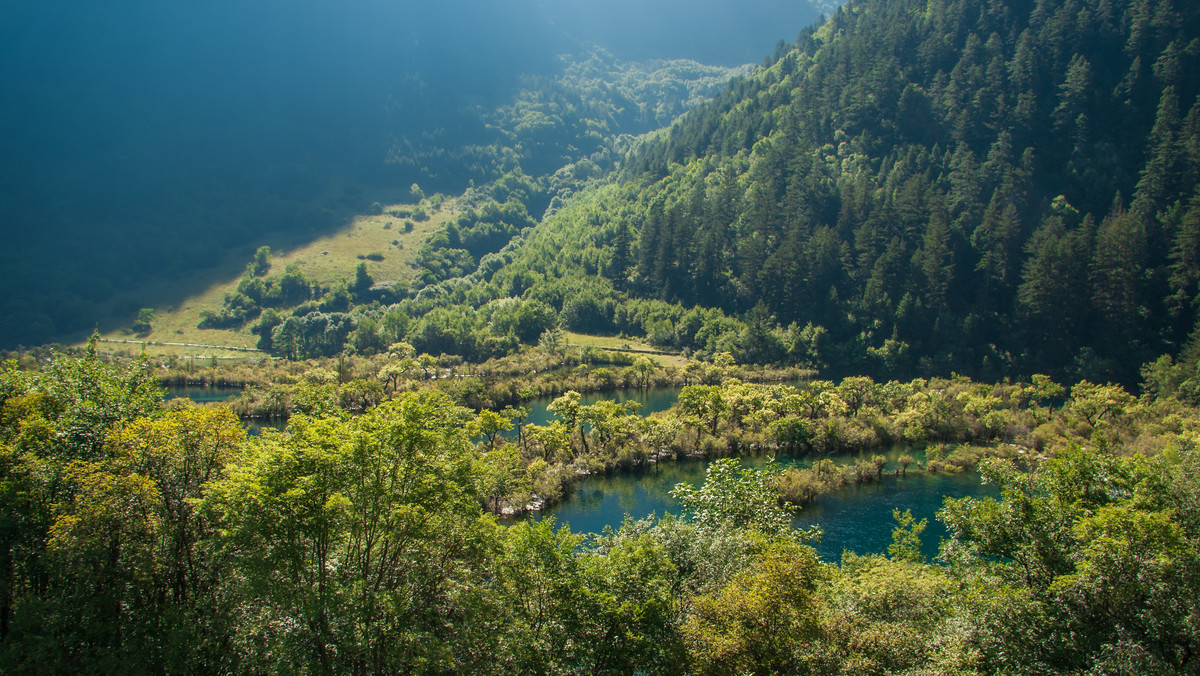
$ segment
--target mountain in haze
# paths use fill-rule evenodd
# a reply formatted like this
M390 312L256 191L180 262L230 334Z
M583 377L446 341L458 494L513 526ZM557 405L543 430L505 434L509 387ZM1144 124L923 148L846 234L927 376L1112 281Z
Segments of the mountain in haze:
M588 314L563 305L563 281L545 298L590 330L643 332L667 347L730 351L748 360L809 360L838 372L941 374L957 371L991 378L1045 371L1059 377L1138 382L1138 366L1164 353L1200 358L1194 331L1200 294L1200 151L1200 7L1168 0L949 0L882 2L850 2L762 68L636 151L625 164L622 184L546 223L516 260L516 270L557 270L554 277L568 281L594 269L608 279L574 286L591 299ZM700 320L687 309L712 306L729 320ZM502 288L515 273L500 272L490 280Z
M0 163L0 225L3 229L0 346L34 344L93 328L102 312L137 313L137 289L211 267L228 252L252 251L270 232L305 238L328 232L381 195L400 193L418 179L430 190L459 191L475 176L456 172L456 148L496 142L479 111L507 104L526 75L554 76L560 66L556 55L580 49L581 39L612 45L620 58L695 56L733 63L758 60L778 38L791 38L818 14L809 4L760 0L737 7L762 10L731 13L726 2L570 6L530 1L452 0L437 3L232 1L181 4L131 0L100 4L71 0L6 6L0 26L0 122L8 132ZM398 146L441 157L437 166L391 161ZM703 37L706 49L679 51ZM112 299L122 293L125 305L112 307Z
M603 45L608 50L627 60L686 58L709 64L730 66L759 62L777 41L794 39L799 30L817 20L821 11L835 8L837 4L786 0L754 0L740 3L723 0L659 0L652 2L637 0L614 0L602 3L589 0L546 0L538 6L554 24L578 39Z

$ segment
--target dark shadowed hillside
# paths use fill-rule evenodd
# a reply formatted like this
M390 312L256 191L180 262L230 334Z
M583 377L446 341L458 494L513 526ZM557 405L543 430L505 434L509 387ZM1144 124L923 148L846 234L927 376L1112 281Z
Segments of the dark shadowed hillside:
M0 227L6 243L0 252L1 345L34 344L89 330L102 318L127 322L145 302L139 291L196 271L209 271L213 281L229 276L220 263L226 255L245 258L261 243L311 239L340 225L378 199L393 199L416 180L428 191L461 191L471 181L495 179L494 166L479 162L479 149L503 144L482 114L510 101L523 76L552 76L560 69L556 55L581 49L580 39L640 48L621 58L686 56L683 44L710 44L695 55L736 63L758 60L778 38L792 36L817 15L806 2L782 18L773 14L775 0L760 0L767 12L742 12L729 36L698 42L726 31L730 12L652 2L636 8L599 5L584 14L556 13L534 1L453 0L433 3L351 2L162 3L138 0L97 3L70 0L56 3L17 3L0 11L0 122L7 132L0 160ZM671 16L685 14L690 33L681 33Z
M227 251L259 245L271 232L301 238L330 230L377 199L372 192L406 186L421 177L384 161L396 134L434 131L445 145L462 145L481 133L484 124L466 112L469 106L504 101L523 72L553 71L553 56L569 44L534 15L511 15L492 3L464 1L427 7L384 3L239 3L72 2L6 8L5 39L0 42L1 122L8 131L0 168L0 219L6 244L2 251L3 345L37 343L94 326L102 311L136 312L138 287L218 264ZM134 296L127 309L104 304L120 291Z

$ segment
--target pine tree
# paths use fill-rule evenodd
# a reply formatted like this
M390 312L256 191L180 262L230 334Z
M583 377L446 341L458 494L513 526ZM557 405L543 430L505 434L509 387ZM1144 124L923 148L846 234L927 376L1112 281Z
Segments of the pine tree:
M617 288L621 288L624 284L626 274L631 263L632 243L632 233L628 222L622 222L618 227L616 235L613 240L612 249L605 272L605 276L612 280Z
M1106 344L1111 354L1117 355L1122 351L1142 354L1147 336L1144 323L1149 313L1144 296L1146 285L1146 229L1142 222L1130 212L1121 211L1112 213L1104 219L1097 233L1095 248L1090 267L1090 275L1092 290L1092 306L1096 310L1102 331L1102 342Z
M931 206L929 219L923 237L922 247L917 256L918 265L925 278L927 304L936 311L946 308L947 295L954 278L954 270L953 253L950 248L950 235L949 220L944 207L940 200Z
M1060 370L1070 359L1079 345L1080 334L1087 321L1089 304L1086 260L1089 256L1086 233L1091 224L1084 224L1078 231L1068 231L1061 216L1051 216L1043 222L1025 247L1027 256L1023 268L1017 295L1018 312L1035 354L1036 365L1044 370Z

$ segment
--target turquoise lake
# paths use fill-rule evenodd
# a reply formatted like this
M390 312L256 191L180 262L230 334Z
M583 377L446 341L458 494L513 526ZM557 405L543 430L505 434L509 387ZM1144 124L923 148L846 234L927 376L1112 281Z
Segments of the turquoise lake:
M825 532L816 549L826 561L838 561L846 548L861 554L885 552L892 540L893 509L910 510L917 519L928 518L929 524L922 536L922 550L928 559L937 555L939 541L948 533L935 516L945 497L999 496L994 487L981 485L978 473L938 474L911 471L905 476L887 475L877 482L861 484L821 496L815 504L806 506L796 513L793 523L799 529L819 524ZM656 467L620 472L609 475L586 477L577 482L575 491L558 504L545 510L533 518L554 517L559 524L568 524L573 532L601 532L606 526L619 527L626 515L639 519L653 514L680 513L679 503L670 496L670 491L680 482L703 485L708 460L685 459L675 462L667 461ZM743 461L748 466L763 465L761 458Z
M825 534L816 548L825 560L838 561L845 548L859 553L882 553L891 542L892 509L910 509L917 519L928 518L929 524L922 536L923 551L929 559L937 554L939 540L948 534L936 517L945 497L998 496L994 487L981 485L978 473L936 474L914 471L905 476L885 475L880 481L850 486L838 492L822 495L817 502L798 511L792 523L798 528L820 525ZM533 516L538 519L552 517L560 524L568 524L574 532L601 532L606 526L619 527L627 514L636 519L655 514L680 513L680 506L669 493L680 482L703 485L708 460L683 459L608 475L583 477L560 503ZM587 405L604 399L641 402L637 414L644 416L668 409L674 404L682 387L644 389L632 389L582 394L580 403ZM230 387L168 386L167 398L186 397L199 403L223 401L241 394L242 388ZM888 472L894 470L897 457L906 452L923 461L920 449L895 448L829 457L840 463L882 454L889 458ZM526 403L532 410L526 424L546 425L556 417L545 409L555 397L543 397ZM262 428L282 429L285 421L264 420L247 423L252 435L260 433ZM779 463L807 464L823 456L778 457ZM746 466L761 466L767 461L765 456L742 459Z
M994 487L981 485L978 473L940 474L911 471L905 476L886 475L878 482L849 486L843 490L821 496L817 502L798 511L793 522L798 529L818 525L825 531L821 542L815 547L825 560L838 561L846 548L861 554L886 552L894 525L892 509L911 510L916 519L928 518L928 525L922 536L922 550L928 559L936 556L940 540L949 534L936 517L945 497L999 496ZM533 518L554 517L559 524L569 524L574 532L602 532L606 526L619 527L627 514L636 519L667 512L678 514L681 506L669 494L677 483L704 484L708 460L683 459L603 476L588 476L577 482L574 492ZM681 387L583 394L580 402L586 405L602 399L642 402L638 415L646 415L667 409L675 403ZM898 447L889 449L871 449L859 453L830 456L835 462L843 463L880 454L889 458L888 471L895 470L897 457L905 452L923 462L923 451ZM528 423L545 425L556 418L545 409L554 398L542 398L528 403L532 410ZM824 456L779 457L778 462L805 465ZM760 466L766 463L766 456L742 459L744 466Z

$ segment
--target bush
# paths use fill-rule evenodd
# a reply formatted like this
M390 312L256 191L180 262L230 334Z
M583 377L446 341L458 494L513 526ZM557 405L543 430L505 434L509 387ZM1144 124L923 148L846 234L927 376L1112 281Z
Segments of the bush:
M139 312L136 320L131 327L135 334L139 336L144 336L149 334L152 330L152 323L155 318L155 312L153 308L141 308Z
M724 438L720 438L707 435L700 441L699 450L702 455L709 458L726 456L729 452L728 442Z
M770 425L770 432L781 447L792 449L798 448L809 442L813 436L812 425L804 418L793 416L776 419Z

